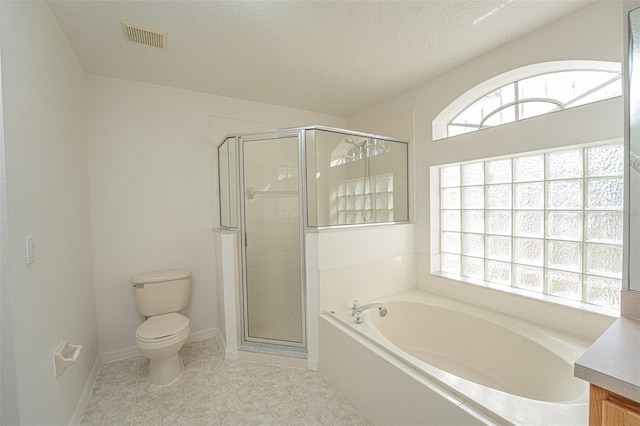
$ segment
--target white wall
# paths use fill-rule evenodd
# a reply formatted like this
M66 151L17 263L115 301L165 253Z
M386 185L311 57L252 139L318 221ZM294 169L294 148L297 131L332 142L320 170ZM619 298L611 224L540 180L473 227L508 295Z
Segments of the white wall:
M404 93L380 103L349 118L349 127L360 128L388 117L413 108L415 112L415 169L418 236L428 236L429 171L428 166L455 161L461 161L500 155L536 148L532 146L522 146L520 139L531 131L535 133L544 127L546 119L554 120L556 115L576 113L571 110L497 128L460 136L446 141L432 142L432 120L450 103L471 88L499 74L527 65L548 61L578 59L622 62L622 27L620 2L597 1L573 14L518 39ZM614 137L622 137L622 102L617 98L608 109L608 121L600 121L609 129L613 125L616 129ZM538 149L564 144L561 136L550 140L537 138ZM429 238L418 238L416 251L429 254ZM571 133L571 128L559 127L561 134ZM486 139L477 143L473 138L481 135ZM550 126L563 125L563 120L559 119ZM589 107L582 107L575 110L584 110ZM523 130L519 125L529 126ZM590 123L582 120L581 125Z
M621 2L597 1L570 15L509 43L406 92L375 105L349 118L349 128L360 128L413 108L415 112L415 147L416 246L419 284L427 287L432 279L429 274L430 250L430 188L429 166L503 155L513 153L623 137L623 119L622 102L619 98L456 137L432 142L432 120L450 103L471 88L493 77L516 68L542 62L560 60L600 60L621 62L623 53L622 11ZM489 17L485 25L492 24Z
M13 328L12 287L11 282L9 248L9 240L5 165L3 116L2 105L0 101L0 424L19 424L19 411ZM2 10L0 6L0 21L2 14Z
M66 424L70 421L98 355L98 348L92 264L86 137L84 110L85 92L85 75L46 2L2 2L2 93L4 108L4 119L9 236L9 271L13 294L12 303L16 367L20 417L21 424ZM79 359L61 378L55 379L53 368L53 353L62 338L84 346ZM29 235L35 236L36 255L34 264L24 265L24 238Z
M344 119L330 116L236 99L98 76L88 76L87 118L94 264L100 346L106 360L134 354L134 333L141 320L135 309L128 278L139 272L179 267L192 269L194 279L190 304L186 311L191 321L192 333L211 333L217 328L216 283L214 240L212 230L215 215L211 174L218 172L211 169L210 152L212 143L217 144L219 140L210 141L210 116L221 116L241 120L277 123L344 125Z

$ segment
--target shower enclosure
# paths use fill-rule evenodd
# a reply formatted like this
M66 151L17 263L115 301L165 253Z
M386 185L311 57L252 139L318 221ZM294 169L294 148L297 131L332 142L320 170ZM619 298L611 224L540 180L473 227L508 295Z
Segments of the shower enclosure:
M289 351L303 353L306 347L305 294L305 233L319 229L408 222L408 142L392 138L318 126L313 126L247 134L227 135L217 147L218 158L221 229L238 231L240 237L242 334L241 343L244 347L263 348L285 348Z

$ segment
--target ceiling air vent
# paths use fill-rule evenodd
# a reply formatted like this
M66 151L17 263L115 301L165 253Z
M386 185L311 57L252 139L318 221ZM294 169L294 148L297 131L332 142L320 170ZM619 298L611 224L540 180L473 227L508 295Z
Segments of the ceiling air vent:
M162 32L143 26L126 22L121 22L126 41L128 41L159 48L166 49L166 33Z

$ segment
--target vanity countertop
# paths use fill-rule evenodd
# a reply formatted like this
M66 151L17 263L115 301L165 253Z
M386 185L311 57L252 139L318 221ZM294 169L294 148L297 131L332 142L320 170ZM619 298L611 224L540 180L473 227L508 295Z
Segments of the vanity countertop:
M574 371L575 376L619 395L640 403L640 320L624 317L620 317L605 331L583 355L575 362Z

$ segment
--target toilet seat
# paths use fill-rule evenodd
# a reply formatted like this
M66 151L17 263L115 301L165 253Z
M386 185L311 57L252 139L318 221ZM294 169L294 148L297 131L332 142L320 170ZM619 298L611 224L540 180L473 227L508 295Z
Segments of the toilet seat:
M178 313L169 313L150 317L136 329L136 338L139 342L152 343L159 343L171 339L189 329L189 319Z

